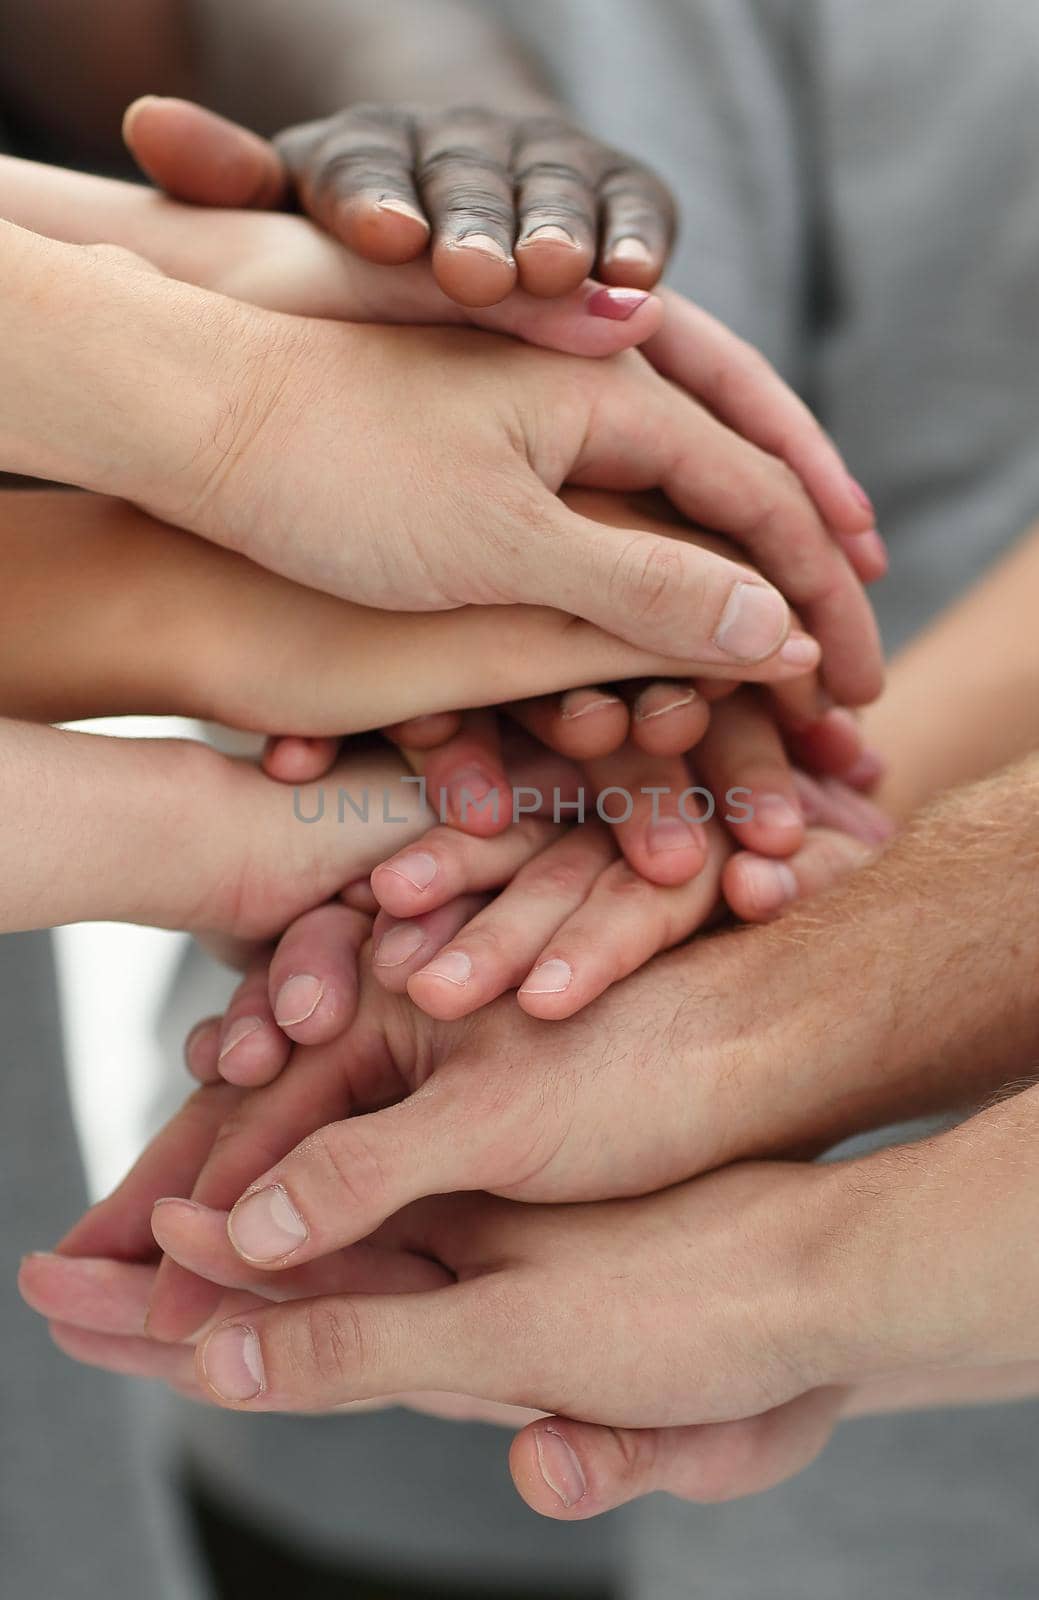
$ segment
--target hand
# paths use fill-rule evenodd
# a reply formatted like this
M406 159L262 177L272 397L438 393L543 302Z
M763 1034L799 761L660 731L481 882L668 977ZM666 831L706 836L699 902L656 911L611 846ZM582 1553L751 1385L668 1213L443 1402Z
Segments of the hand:
M646 355L662 374L700 399L722 420L759 447L784 460L800 478L859 576L866 582L884 575L888 562L869 498L847 469L831 440L760 354L684 298L665 291L666 324L656 335L659 300L642 303L630 290L604 291L589 286L561 302L558 313L515 290L489 312L468 308L461 314L479 325L578 354L599 355L646 340ZM212 267L200 281L276 309L373 321L459 320L459 307L431 280L426 266L418 272L371 272L355 255L346 267L312 232L305 237L298 226L275 243L270 237L246 244L240 235L250 222L240 216L198 237L204 261L224 229L233 242L229 261L219 256L221 283L211 283ZM196 205L224 208L271 207L284 202L289 172L275 146L241 127L188 102L148 97L128 110L125 131L130 150L159 187ZM383 212L356 190L356 169L333 161L329 184L307 187L333 235L341 233L337 185L344 185L357 203L348 208L352 229L358 218L379 219L375 229L411 237L419 255L427 242L399 212ZM520 251L521 273L553 274L559 266L558 240L550 247L544 241ZM454 248L445 271L486 276L489 262L477 252ZM336 150L310 144L310 134L326 129L333 148L338 137L331 121L298 131L318 166ZM613 284L641 281L640 265L613 261L607 278ZM174 242L186 232L197 233L191 213L181 208ZM588 312L600 318L632 321L628 329L593 327ZM350 311L342 308L344 272L349 283ZM380 257L361 242L359 254ZM287 264L299 260L301 271L294 275ZM96 195L90 208L93 221L98 208Z
M315 221L362 256L382 264L408 263L432 245L433 270L442 289L462 305L483 306L502 300L519 283L534 295L553 296L575 290L596 266L606 283L649 289L660 279L676 225L671 194L652 172L553 115L504 116L490 110L355 105L337 115L285 131L272 145L187 102L146 97L128 108L123 136L144 172L180 200L226 206L277 206L291 193Z

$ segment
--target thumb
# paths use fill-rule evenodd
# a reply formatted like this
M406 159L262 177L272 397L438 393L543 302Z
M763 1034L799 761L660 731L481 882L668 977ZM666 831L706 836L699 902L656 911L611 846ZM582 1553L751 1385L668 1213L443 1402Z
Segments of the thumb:
M123 139L142 172L171 197L190 204L241 209L272 209L282 205L289 187L284 165L273 145L258 135L194 103L178 99L147 96L134 101L123 116Z
M816 1458L831 1437L846 1392L842 1387L818 1388L762 1415L725 1423L645 1430L609 1428L555 1417L532 1422L515 1437L510 1452L510 1468L516 1488L527 1505L543 1515L566 1521L585 1520L658 1490L701 1504L723 1501L763 1491L799 1473Z

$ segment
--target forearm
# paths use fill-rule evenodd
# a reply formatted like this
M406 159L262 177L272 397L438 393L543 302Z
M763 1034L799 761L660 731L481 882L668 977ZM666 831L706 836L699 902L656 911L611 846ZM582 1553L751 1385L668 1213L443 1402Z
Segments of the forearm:
M270 134L289 124L330 114L355 101L413 102L420 104L487 104L501 110L552 109L543 74L497 19L464 0L298 0L288 17L282 0L191 0L199 59L212 105Z
M4 885L0 931L26 930L82 920L121 920L187 929L205 921L200 908L233 861L227 834L239 825L234 815L234 765L207 748L178 741L135 741L94 736L6 721L0 722L4 826L0 833L0 871Z
M1026 1365L1039 1359L1039 1267L1034 1246L1039 1217L1039 1174L1034 1157L1039 1130L1039 1090L1028 1088L953 1129L920 1144L878 1153L834 1171L831 1244L822 1246L823 1277L828 1275L837 1334L833 1348L841 1380L867 1381L881 1401L886 1386L897 1402L899 1382L909 1391L912 1379L941 1388L941 1375L952 1370L1015 1366L1018 1372L1003 1375L1020 1389L1030 1381ZM967 1387L999 1392L998 1374L966 1374ZM1035 1047L1019 1061L1024 1072L1035 1070Z
M108 153L119 150L119 123L125 106L144 91L198 98L268 134L292 123L332 113L357 100L484 103L503 109L536 109L547 104L542 74L495 18L460 0L299 0L289 9L282 0L101 0L34 0L32 6L0 0L0 36L5 40L0 79L6 100L41 127L74 137ZM110 31L119 48L98 49L98 31Z
M1039 602L1039 531L1037 527L979 584L899 655L892 667L887 690L881 700L865 714L868 737L885 758L888 770L877 796L880 803L902 818L950 787L980 779L1039 747L1039 654L1035 647L1035 617Z
M737 958L746 994L756 996L740 1039L717 1067L719 1106L702 1164L713 1165L750 1155L822 1150L855 1133L890 1123L972 1105L1019 1076L1039 1033L1039 920L1039 756L988 780L952 793L914 818L878 860L828 894L796 907L771 928L733 933L669 957L675 994L690 1008L700 993L729 982Z
M250 309L169 280L110 253L58 243L0 221L0 343L5 355L4 381L0 389L0 470L130 496L154 491L167 509L182 497L187 503L221 458L220 442L233 416L233 404L248 388L248 369L262 340Z

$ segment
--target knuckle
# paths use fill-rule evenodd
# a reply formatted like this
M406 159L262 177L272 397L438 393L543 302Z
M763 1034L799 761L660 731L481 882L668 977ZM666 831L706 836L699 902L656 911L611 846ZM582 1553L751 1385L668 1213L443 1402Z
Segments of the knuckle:
M378 1205L386 1190L386 1177L379 1159L367 1138L362 1136L355 1125L333 1124L314 1132L298 1147L297 1156L305 1164L316 1168L323 1187L329 1188L337 1197L337 1206L344 1201L349 1207L367 1212Z
M622 902L625 906L638 912L651 912L656 905L659 897L656 888L625 861L618 861L602 876L602 886L610 896Z
M695 603L697 596L688 594L691 584L679 546L653 533L634 536L619 550L611 580L612 596L639 620L648 621L662 617L678 604Z
M325 1392L354 1384L371 1366L374 1359L370 1339L353 1304L346 1298L333 1300L313 1300L303 1307L287 1352L290 1375L303 1390L315 1380Z
M568 899L583 891L588 881L587 869L574 860L543 863L536 863L522 870L514 881L521 883L525 890L536 896L556 897Z

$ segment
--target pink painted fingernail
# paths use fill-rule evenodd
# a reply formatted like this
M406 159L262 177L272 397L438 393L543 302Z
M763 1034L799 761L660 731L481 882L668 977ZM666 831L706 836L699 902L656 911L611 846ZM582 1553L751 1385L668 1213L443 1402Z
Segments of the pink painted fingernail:
M693 825L680 816L669 816L660 818L649 826L647 837L647 846L650 854L659 854L698 847L699 841Z
M403 878L415 888L420 891L427 889L437 874L438 866L436 858L424 851L413 851L387 861L380 870L390 871Z
M620 288L601 288L591 294L586 303L586 309L591 315L612 320L625 321L630 319L650 297L648 293L632 289Z
M246 1038L260 1029L263 1025L262 1019L257 1016L246 1016L238 1019L232 1024L227 1033L219 1053L218 1060L222 1061Z
M863 509L873 513L874 507L871 498L861 483L850 474L847 474L847 482L853 497Z
M254 1330L247 1326L220 1327L210 1335L203 1348L202 1362L206 1380L220 1397L231 1402L240 1402L256 1397L264 1387L265 1377L259 1340Z
M535 1431L535 1440L539 1469L544 1482L568 1510L579 1503L586 1493L587 1483L578 1458L564 1438L552 1428L544 1427Z
M748 856L743 860L743 885L755 910L763 915L773 914L798 896L798 884L794 872L786 863Z
M457 986L465 986L472 974L472 962L468 955L459 951L441 953L430 963L422 969L422 975L436 977Z
M240 1199L230 1214L227 1225L228 1236L239 1255L250 1261L266 1263L282 1260L293 1253L308 1237L308 1227L281 1185L273 1185Z
M278 991L274 1008L276 1021L283 1028L304 1022L312 1016L324 994L324 986L318 978L308 974L301 974L289 978Z
M566 961L558 958L552 958L541 963L534 968L521 987L519 993L537 995L562 993L569 987L573 977L572 969Z
M380 941L375 951L373 959L374 965L386 967L396 967L402 965L420 949L425 939L425 934L421 929L410 923L401 923L388 931Z

